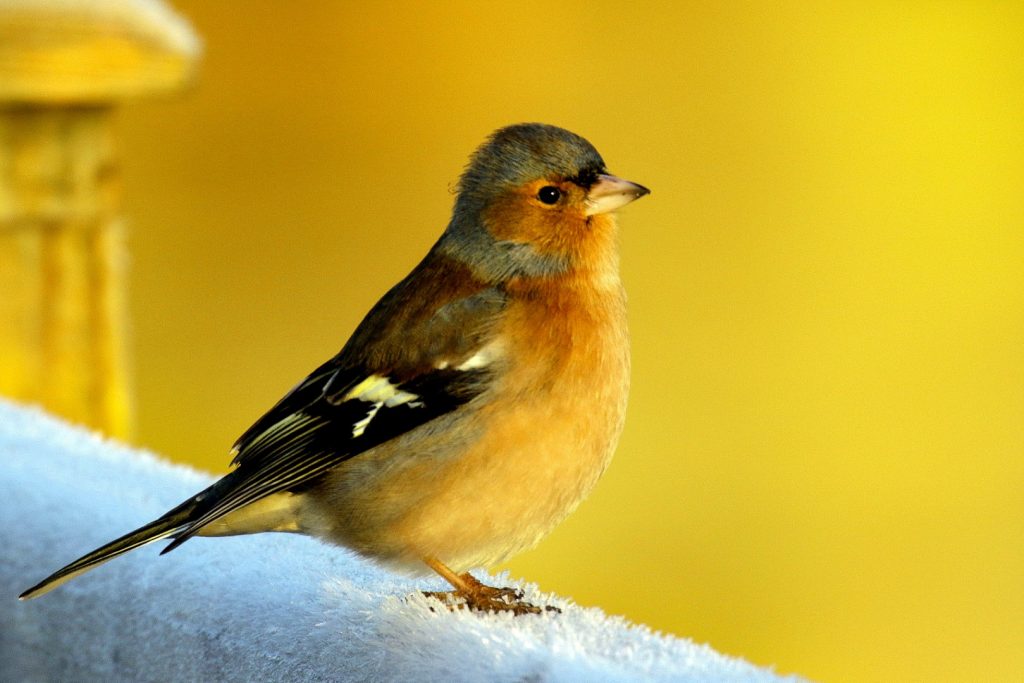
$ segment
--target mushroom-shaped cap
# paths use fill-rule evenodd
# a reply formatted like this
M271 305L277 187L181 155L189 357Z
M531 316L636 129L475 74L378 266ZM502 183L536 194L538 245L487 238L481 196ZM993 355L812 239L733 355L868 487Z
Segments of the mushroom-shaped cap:
M139 95L172 91L189 82L193 76L201 49L200 41L188 23L161 0L0 0L0 101L35 103L100 103Z

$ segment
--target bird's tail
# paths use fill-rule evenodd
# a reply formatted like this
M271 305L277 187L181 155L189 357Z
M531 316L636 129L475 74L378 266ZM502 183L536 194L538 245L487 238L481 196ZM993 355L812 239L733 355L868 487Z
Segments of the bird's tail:
M110 560L149 543L171 536L189 527L191 521L204 512L213 487L191 498L154 521L139 528L87 554L55 572L19 596L22 601L40 596L73 578Z

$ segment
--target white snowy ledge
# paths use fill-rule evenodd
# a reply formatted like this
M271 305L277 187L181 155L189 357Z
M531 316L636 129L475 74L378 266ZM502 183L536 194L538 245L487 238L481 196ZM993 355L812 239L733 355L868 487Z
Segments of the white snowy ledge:
M194 540L167 556L157 557L158 543L113 561L34 601L18 602L16 595L61 565L164 512L210 481L207 476L110 442L41 413L0 401L0 531L3 535L0 574L0 679L15 681L255 681L259 680L334 681L779 681L777 674L685 640L668 637L554 596L540 595L532 584L520 584L529 600L561 606L563 613L526 617L432 610L419 589L447 589L441 581L408 580L375 567L345 551L302 537L278 534Z

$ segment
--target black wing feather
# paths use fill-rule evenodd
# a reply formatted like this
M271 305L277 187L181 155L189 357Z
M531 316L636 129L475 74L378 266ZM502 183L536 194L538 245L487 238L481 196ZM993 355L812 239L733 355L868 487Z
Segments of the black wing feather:
M250 456L249 449L254 441L288 416L302 411L323 397L325 386L332 381L339 372L338 357L335 356L318 368L292 389L267 412L241 435L232 447L233 456L232 465L239 465L245 453L246 458Z
M298 492L311 485L329 470L344 461L420 426L463 405L481 392L486 383L486 370L461 371L446 369L428 373L403 384L401 389L417 394L418 400L389 407L382 406L360 435L353 435L353 426L366 417L373 405L355 398L336 404L323 395L247 441L238 468L227 475L235 481L216 503L188 525L163 552L169 552L212 521L259 499L280 491ZM290 423L282 428L274 428L286 420Z

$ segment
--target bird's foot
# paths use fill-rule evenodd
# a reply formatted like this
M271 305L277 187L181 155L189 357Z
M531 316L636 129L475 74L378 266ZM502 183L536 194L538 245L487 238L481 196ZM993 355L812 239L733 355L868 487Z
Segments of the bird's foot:
M516 615L529 614L539 614L545 611L560 613L561 609L551 606L539 607L523 600L523 591L512 588L499 588L488 586L478 581L467 572L458 577L462 586L456 590L444 592L436 591L424 592L425 596L439 600L451 610L465 608L486 612L511 612Z

